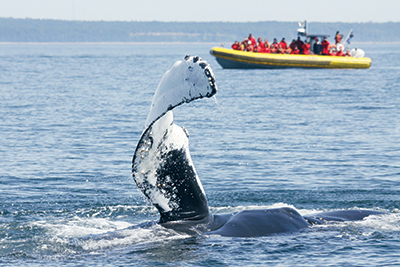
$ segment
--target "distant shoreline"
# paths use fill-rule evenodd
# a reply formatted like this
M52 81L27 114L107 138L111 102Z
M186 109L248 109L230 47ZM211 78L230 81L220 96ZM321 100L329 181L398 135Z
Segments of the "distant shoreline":
M169 42L0 42L0 45L215 45L219 46L222 44L230 46L230 43L226 42ZM364 45L362 44L369 45L389 45L400 44L400 42L352 42L351 45Z

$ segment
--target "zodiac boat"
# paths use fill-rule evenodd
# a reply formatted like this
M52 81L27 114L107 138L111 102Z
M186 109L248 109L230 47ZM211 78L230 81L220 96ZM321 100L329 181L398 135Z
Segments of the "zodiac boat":
M361 49L354 48L349 52L353 57L332 56L318 55L303 55L281 54L272 54L248 52L241 51L219 47L215 47L210 50L211 55L215 56L217 61L223 68L230 69L249 69L262 68L267 69L290 68L306 68L353 69L363 69L370 68L371 63L371 59L364 57L365 52ZM316 38L322 39L330 36L326 34L309 34L307 21L299 22L298 36L305 38L310 45L312 51ZM344 42L345 43L350 44L350 40L354 35L351 29ZM343 50L345 48L342 43L341 45Z
M371 62L371 58L361 57L360 58L354 57L329 56L319 55L303 55L281 54L274 54L258 53L241 51L219 47L215 47L210 50L210 54L214 56L219 64L226 69L251 69L262 68L267 69L290 68L320 68L339 69L344 68L351 69L356 68L354 69L370 68Z

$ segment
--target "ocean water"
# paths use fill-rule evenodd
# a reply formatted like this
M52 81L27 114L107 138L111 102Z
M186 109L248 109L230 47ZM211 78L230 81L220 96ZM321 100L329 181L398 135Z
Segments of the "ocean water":
M0 48L0 265L33 266L252 266L400 266L400 45L361 45L372 61L371 69L364 70L223 70L209 53L210 45L145 45L77 45L62 45L2 44ZM385 216L372 216L362 221L313 226L301 231L255 238L229 238L217 236L187 236L156 226L144 229L132 226L158 220L158 213L136 187L131 177L131 159L145 122L154 91L163 74L186 54L199 55L211 64L219 90L216 97L197 101L177 108L174 112L175 122L189 130L191 155L205 190L213 213L233 212L247 209L289 206L303 214L340 209L370 209L387 212Z

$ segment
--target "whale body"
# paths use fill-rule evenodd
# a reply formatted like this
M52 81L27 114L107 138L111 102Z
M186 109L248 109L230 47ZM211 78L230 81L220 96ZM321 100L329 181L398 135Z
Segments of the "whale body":
M236 213L214 215L210 213L205 192L196 171L189 152L189 136L185 128L178 126L174 123L172 109L183 104L198 99L214 96L217 92L217 88L214 75L208 63L197 56L187 56L182 60L177 62L163 76L155 92L143 132L134 154L132 164L132 174L135 182L141 191L159 211L160 217L159 224L167 228L171 228L180 232L191 234L219 235L233 237L254 237L286 232L292 232L308 227L313 224L321 224L329 222L361 220L368 216L381 214L380 212L371 210L347 210L327 212L303 216L294 209L288 207L273 209L267 209L247 210Z

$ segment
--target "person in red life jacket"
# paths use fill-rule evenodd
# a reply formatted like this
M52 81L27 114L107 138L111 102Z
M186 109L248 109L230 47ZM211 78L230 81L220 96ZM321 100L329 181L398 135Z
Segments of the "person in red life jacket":
M265 49L264 47L263 53L271 53L270 45L269 44L267 39L264 40L266 40L265 45Z
M254 50L256 51L254 52L262 53L265 48L265 43L263 42L261 37L259 37L257 43L257 44Z
M251 41L249 39L247 46L246 47L246 51L249 52L254 52L254 46L253 46Z
M251 44L253 47L253 49L256 45L256 39L253 37L251 33L250 33L248 38L251 42Z
M288 48L287 44L285 40L285 38L282 38L281 42L280 43L281 48L285 53L287 48Z
M259 37L258 40L258 46L262 48L266 47L265 46L265 43L263 42L261 37Z
M293 50L292 50L290 54L300 54L300 50L298 49L297 45L295 45Z
M341 41L343 37L343 35L341 35L340 36L339 31L337 31L335 37L335 44L341 43Z
M310 50L311 46L307 41L303 44L302 48L302 52L303 50L302 54L308 55L310 54Z
M332 48L334 47L330 48L328 55L331 56L336 56L336 53L334 48Z
M234 50L241 50L241 46L239 42L237 41L235 41L234 44L232 44L231 48Z
M287 49L283 49L280 43L278 47L278 48L276 52L276 53L281 54L285 54L286 50Z
M271 45L271 49L274 48L274 49L278 49L279 47L279 43L278 43L276 38L274 38L274 40L272 44Z
M300 36L299 36L296 42L296 44L298 48L300 51L301 54L302 52L302 48L304 43L303 42L300 38Z
M296 45L296 41L297 40L293 39L289 46L290 49L293 50L294 50L294 48Z
M339 48L337 52L336 51L336 56L345 56L345 54L342 50L342 49Z
M322 55L329 55L329 45L330 45L327 39L327 37L324 37L324 39L321 43L322 47Z

